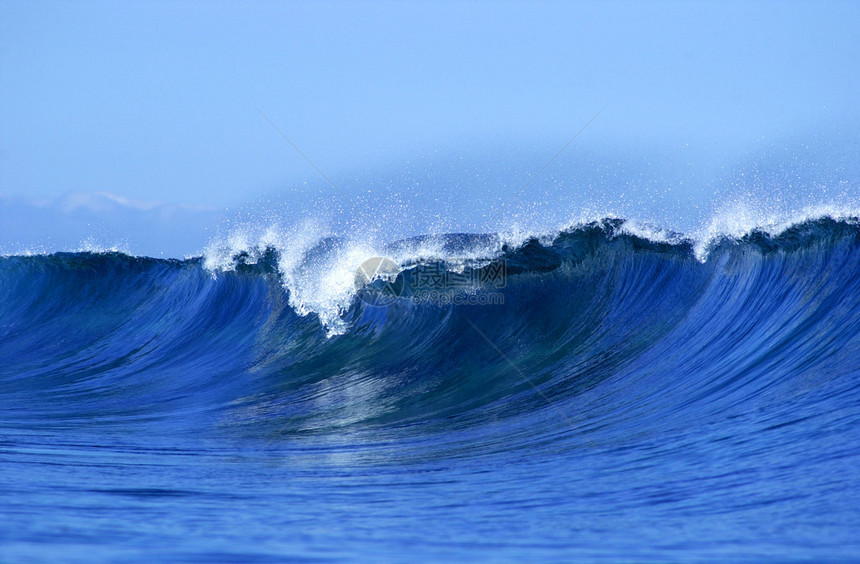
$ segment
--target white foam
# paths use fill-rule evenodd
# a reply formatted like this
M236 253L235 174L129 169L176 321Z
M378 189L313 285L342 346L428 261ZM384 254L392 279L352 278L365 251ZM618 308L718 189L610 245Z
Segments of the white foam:
M89 237L84 239L74 251L81 253L83 252L95 254L118 253L129 255L133 254L126 242L115 242L107 244L98 240L94 237Z
M621 232L627 234L654 242L659 243L678 244L682 242L685 238L682 234L648 223L635 220L625 220L620 229Z
M289 305L300 315L316 314L330 336L343 333L347 328L341 316L348 308L355 293L354 281L356 272L364 261L379 254L377 248L369 241L338 239L337 243L322 248L324 241L332 234L321 224L314 221L305 221L291 228L271 225L262 230L247 225L239 227L224 238L214 240L207 247L204 254L204 265L213 275L236 269L235 257L241 253L247 253L246 262L253 264L260 260L269 247L278 251L278 267L283 287L289 292Z
M477 238L474 244L451 251L444 236L430 236L404 241L386 251L385 242L378 239L379 229L330 239L334 232L321 221L307 220L289 228L273 222L265 227L252 221L235 227L227 234L210 242L204 253L204 265L215 277L220 272L235 270L237 255L246 254L245 263L256 263L270 247L278 251L278 268L284 289L289 292L289 305L300 315L316 314L330 336L344 333L348 328L342 314L350 307L356 293L355 276L362 263L374 257L387 257L403 268L443 260L451 270L461 270L467 266L479 266L500 256L504 247L514 251L533 238L548 246L559 234L607 219L623 219L614 214L585 210L559 228L538 231L514 226L494 237ZM695 257L704 263L714 243L724 238L739 239L757 230L776 236L792 226L804 221L829 217L839 221L858 217L858 206L851 207L831 205L810 206L793 213L771 211L755 200L738 200L715 211L706 223L690 236L634 219L624 219L617 233L624 233L655 242L677 244L685 240L693 242Z
M838 221L852 220L860 215L860 207L852 207L834 204L819 204L811 206L805 206L798 210L774 211L759 203L745 199L736 201L721 208L693 235L695 256L700 262L705 262L711 249L717 241L728 238L738 240L755 231L759 231L773 237L778 236L791 227L806 221L828 218Z

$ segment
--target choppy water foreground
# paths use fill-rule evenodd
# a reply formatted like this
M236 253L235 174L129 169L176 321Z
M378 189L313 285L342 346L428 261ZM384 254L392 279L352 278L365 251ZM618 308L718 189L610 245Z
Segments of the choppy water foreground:
M0 557L3 561L132 559L259 561L282 559L571 559L845 559L860 556L860 231L856 218L799 222L776 236L753 231L739 239L714 240L705 251L680 238L654 240L630 234L618 220L592 223L518 245L505 245L495 237L460 236L403 242L385 250L400 271L362 286L352 274L368 257L332 239L297 252L275 247L231 255L228 260L157 260L112 253L0 257L0 483Z

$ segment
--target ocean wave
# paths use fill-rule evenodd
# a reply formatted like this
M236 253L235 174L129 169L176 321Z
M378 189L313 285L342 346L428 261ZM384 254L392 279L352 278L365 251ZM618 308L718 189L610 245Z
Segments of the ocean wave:
M773 235L757 228L741 236L713 238L704 261L697 254L697 241L673 234L647 238L623 219L609 218L564 230L549 238L532 237L512 245L499 236L458 234L410 239L380 248L361 248L339 238L308 239L292 254L283 251L286 241L243 249L218 263L211 255L183 260L152 259L113 252L0 257L0 359L1 402L7 419L50 424L103 424L171 418L186 426L212 419L235 430L274 438L365 433L466 429L539 416L598 440L608 412L625 415L612 423L633 431L646 413L663 412L663 424L681 423L690 409L718 410L758 400L782 386L795 390L816 380L856 374L860 345L860 225L857 220L825 217L793 224ZM398 270L361 281L356 270L377 252L389 258ZM627 399L580 403L592 389L624 385Z

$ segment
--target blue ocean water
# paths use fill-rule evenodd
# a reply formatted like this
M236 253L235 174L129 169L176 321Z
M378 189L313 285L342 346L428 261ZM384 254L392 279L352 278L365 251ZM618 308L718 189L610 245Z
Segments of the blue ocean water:
M757 230L695 242L676 234L645 233L616 218L584 223L555 233L512 241L496 235L448 235L399 241L383 249L384 264L373 253L338 238L281 241L240 250L226 246L197 259L169 260L90 252L0 257L0 493L0 561L121 561L520 560L843 560L860 558L860 229L857 217L821 217L800 220L775 232Z

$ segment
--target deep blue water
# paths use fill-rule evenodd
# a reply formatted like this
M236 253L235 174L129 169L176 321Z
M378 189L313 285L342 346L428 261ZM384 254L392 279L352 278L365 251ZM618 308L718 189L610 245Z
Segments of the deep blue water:
M860 548L860 223L824 218L800 223L775 236L760 232L712 242L704 258L684 239L660 242L625 234L612 219L579 227L466 263L416 256L396 278L376 280L354 293L333 321L298 299L294 277L340 244L328 239L306 253L297 270L283 272L283 248L235 255L230 268L214 271L202 259L160 260L113 253L63 253L0 259L0 561L123 561L416 560L620 560L859 559ZM494 238L452 234L442 245L451 254Z

